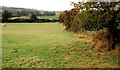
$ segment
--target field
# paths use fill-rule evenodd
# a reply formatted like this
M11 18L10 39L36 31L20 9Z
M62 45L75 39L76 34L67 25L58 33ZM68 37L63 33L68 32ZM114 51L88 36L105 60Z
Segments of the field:
M59 16L55 15L56 16L37 16L38 19L50 19L50 20L54 19L58 19ZM22 16L20 17L11 17L10 20L19 19L17 18L22 19L29 19L29 17L27 16Z
M94 49L89 48L92 46L91 43L91 36L89 36L85 38L79 38L75 35L78 35L71 32L68 32L64 31L64 26L63 28L62 24L56 23L39 23L41 24L30 23L24 24L26 23L14 23L8 24L10 23L4 23L8 26L6 27L2 27L2 64L3 68L117 68L118 66L118 57L117 55L112 53L112 51L107 53L99 52ZM84 34L83 36L85 36Z
M62 12L56 12L56 15L59 16L59 14Z
M59 18L59 14L62 12L54 12L57 14L54 16L37 16L38 19L50 19L50 20L54 19L58 19ZM29 19L29 16L23 16L19 17L11 17L10 20L17 19L18 18L25 19Z
M54 19L58 19L59 16L55 15L57 16L37 16L38 19L51 19L49 20ZM20 17L11 17L10 20L13 20L18 18L23 19L29 19L29 17L27 16L22 16Z
M29 17L27 16L23 16L19 17L13 17L9 18L10 20L19 19L17 18L24 19L29 19Z
M59 16L38 16L38 19L50 19L50 20L54 19L58 19Z

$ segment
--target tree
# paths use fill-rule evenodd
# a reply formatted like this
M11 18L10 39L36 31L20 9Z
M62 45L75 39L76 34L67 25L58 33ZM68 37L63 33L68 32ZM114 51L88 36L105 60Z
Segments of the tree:
M38 11L36 11L36 15L38 16L42 16L42 14Z
M47 11L43 12L43 15L46 16L52 16L56 15L55 12L52 12Z
M33 14L29 17L33 20L37 20L37 18L36 14Z
M22 12L21 10L21 16L28 16L28 12L23 10Z
M115 44L120 41L117 28L118 24L117 19L119 16L118 15L120 12L120 2L89 2L82 4L85 6L86 10L89 10L95 8L93 9L97 9L95 10L99 13L98 16L99 16L103 19L99 19L99 21L101 25L106 25L104 26L108 28L108 32L110 36L110 40L112 44L112 47L110 48L115 49ZM94 19L96 19L95 17Z
M9 10L4 10L2 13L2 20L7 21L11 16L11 12L7 11Z

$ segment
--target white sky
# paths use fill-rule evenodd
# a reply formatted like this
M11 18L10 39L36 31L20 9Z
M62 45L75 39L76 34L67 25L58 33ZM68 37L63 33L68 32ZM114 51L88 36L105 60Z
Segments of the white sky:
M69 10L74 6L70 6L71 2L70 4L71 1L76 2L81 1L83 0L0 0L0 6L14 7L28 8L31 8L40 10L53 11L60 11Z

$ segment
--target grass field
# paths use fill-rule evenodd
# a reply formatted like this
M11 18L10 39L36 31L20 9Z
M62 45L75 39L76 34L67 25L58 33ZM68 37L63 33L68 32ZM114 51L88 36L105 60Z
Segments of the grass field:
M62 12L54 12L57 14L54 16L37 16L38 19L51 19L49 20L54 19L58 19L59 18L59 14ZM25 19L29 19L29 16L22 16L20 17L13 17L9 19L11 20L19 18Z
M56 12L56 15L59 16L59 14L62 12Z
M10 20L19 19L17 18L22 19L29 19L29 17L27 16L23 16L19 17L13 17L9 18Z
M74 33L64 31L64 26L63 28L62 24L56 23L39 23L41 24L30 23L24 24L26 23L19 24L21 23L10 23L12 24L6 23L7 27L3 27L2 30L2 64L3 68L7 68L5 67L12 68L117 68L118 66L118 57L117 55L112 53L112 51L108 53L97 52L95 49L88 48L91 46L90 38L92 37L85 38L87 39L83 39L76 37Z
M60 17L56 15L57 16L38 16L39 19L50 19L50 20L54 19L58 19Z

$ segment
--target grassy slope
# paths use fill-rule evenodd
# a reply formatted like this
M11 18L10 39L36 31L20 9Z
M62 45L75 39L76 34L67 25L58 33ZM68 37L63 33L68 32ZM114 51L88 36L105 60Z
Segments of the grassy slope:
M79 68L81 67L85 68L96 67L108 68L113 67L117 67L117 55L111 53L104 53L98 52L94 49L90 49L91 44L88 39L88 41L84 39L80 39L74 36L73 33L63 31L64 29L64 27L60 24L56 23L52 24L53 23L35 24L21 24L15 23L17 24L7 24L7 28L3 27L3 43L2 41L3 47L3 53L2 51L3 57L3 68L7 67L18 68L23 67L21 68L37 67L42 68L40 67L47 68L68 68L75 67Z

